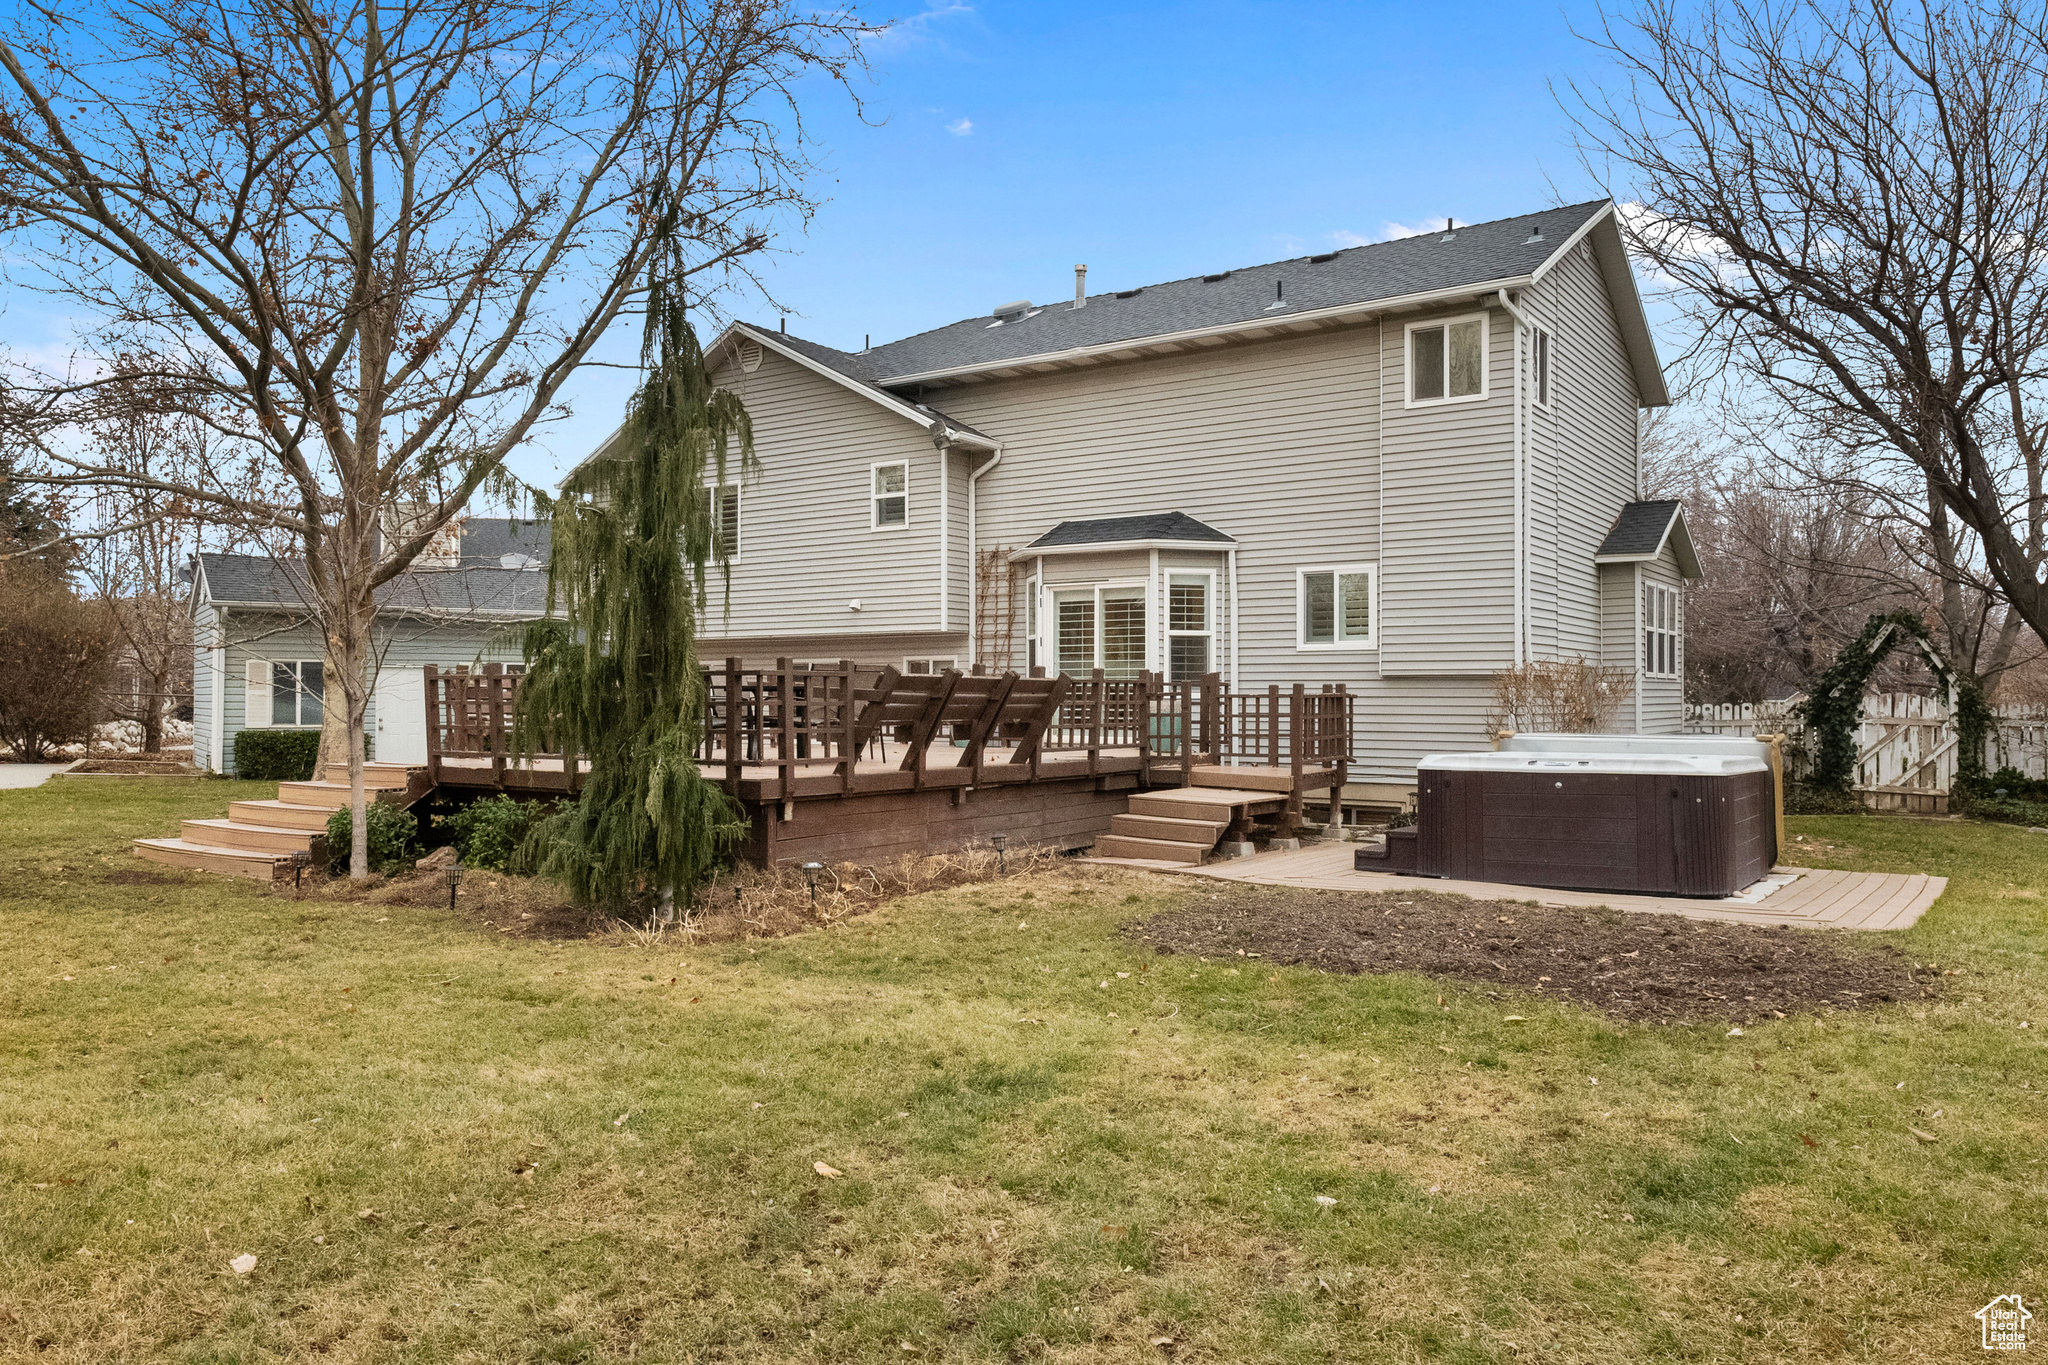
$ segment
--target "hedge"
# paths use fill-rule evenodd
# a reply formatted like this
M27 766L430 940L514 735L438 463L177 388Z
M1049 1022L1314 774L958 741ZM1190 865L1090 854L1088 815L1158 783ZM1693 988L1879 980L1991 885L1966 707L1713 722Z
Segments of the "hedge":
M304 781L312 779L321 737L318 730L279 730L245 729L236 734L234 747L236 777L247 780Z

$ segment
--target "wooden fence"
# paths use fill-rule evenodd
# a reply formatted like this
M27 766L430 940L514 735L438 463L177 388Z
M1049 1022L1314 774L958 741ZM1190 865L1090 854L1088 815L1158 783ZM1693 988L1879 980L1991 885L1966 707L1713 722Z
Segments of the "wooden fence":
M1957 769L1957 733L1944 699L1909 693L1866 694L1857 734L1858 766L1856 788L1873 808L1945 812ZM1795 779L1803 775L1811 762L1803 744L1803 725L1793 711L1803 698L1797 696L1770 703L1687 707L1685 728L1688 733L1743 735L1780 732L1792 737L1787 747L1788 770ZM2048 776L2048 707L2011 705L1994 708L1994 723L1985 739L1986 771L2010 766L2034 777Z

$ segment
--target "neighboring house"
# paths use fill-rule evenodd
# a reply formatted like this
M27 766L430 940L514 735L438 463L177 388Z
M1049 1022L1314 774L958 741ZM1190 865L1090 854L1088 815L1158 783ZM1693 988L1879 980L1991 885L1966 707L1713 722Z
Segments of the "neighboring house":
M545 524L464 516L404 573L379 591L375 638L380 664L365 725L374 758L415 764L426 760L424 664L447 668L521 659L521 623L544 615L549 532ZM302 562L262 556L201 553L195 566L190 603L194 629L194 757L199 766L232 773L235 738L245 728L319 729L327 693L320 631L304 604L309 597Z
M1638 417L1669 398L1610 202L1601 201L1272 264L1090 296L1039 306L1023 302L854 354L746 323L729 327L707 353L716 381L742 397L753 421L760 478L719 494L720 524L734 551L728 615L707 614L701 657L852 659L926 672L951 665L1194 674L1213 669L1240 688L1340 682L1359 695L1355 770L1362 784L1406 785L1424 753L1482 745L1493 673L1527 660L1582 658L1635 671L1625 728L1675 732L1682 721L1681 581L1700 572L1677 505L1642 500Z

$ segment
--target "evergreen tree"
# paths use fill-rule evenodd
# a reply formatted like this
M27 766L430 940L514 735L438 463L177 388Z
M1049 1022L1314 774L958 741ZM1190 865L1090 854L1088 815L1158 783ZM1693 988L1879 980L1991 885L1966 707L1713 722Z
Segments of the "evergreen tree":
M703 736L706 696L694 649L709 563L729 573L729 551L717 535L707 478L722 488L754 467L750 419L737 395L713 387L685 307L680 246L672 229L649 296L643 356L646 375L614 443L574 473L550 508L553 530L548 596L551 619L528 626L524 642L525 673L516 698L514 747L526 755L543 747L586 756L591 764L579 801L539 824L525 848L529 862L566 886L578 903L622 907L682 896L716 872L746 830L740 810L722 790L702 777L694 760Z

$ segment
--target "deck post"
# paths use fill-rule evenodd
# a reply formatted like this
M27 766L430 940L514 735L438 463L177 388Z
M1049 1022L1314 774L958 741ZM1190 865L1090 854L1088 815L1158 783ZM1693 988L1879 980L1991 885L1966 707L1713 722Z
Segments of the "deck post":
M1102 735L1106 717L1106 687L1104 669L1094 668L1091 675L1093 690L1089 722L1088 775L1092 777L1099 775Z
M793 777L795 699L794 694L794 678L789 657L781 657L776 660L778 709L777 744L777 767L780 799L786 802L794 799Z
M442 731L440 721L438 670L434 664L423 665L429 776L438 786L441 776Z
M1305 686L1298 682L1292 685L1289 720L1289 766L1291 782L1284 820L1287 826L1286 833L1291 836L1298 831L1302 813L1302 785L1304 765L1304 751L1309 729Z
M1153 675L1147 670L1140 670L1133 682L1131 701L1137 731L1138 769L1138 783L1141 788L1149 788L1152 752L1152 722L1151 711L1154 694L1152 682Z
M859 747L855 738L856 705L854 695L854 678L855 666L852 660L842 658L839 662L841 710L841 735L839 743L841 754L840 770L842 795L851 791Z
M1203 675L1201 681L1202 713L1202 751L1206 762L1213 764L1220 763L1219 739L1221 718L1228 701L1222 694L1220 672L1210 672Z
M1341 833L1342 825L1342 794L1348 782L1348 768L1352 737L1351 726L1351 698L1342 682L1335 686L1337 712L1335 722L1336 737L1339 745L1330 804L1330 821Z
M742 705L740 661L737 657L726 657L724 673L725 703L725 781L728 792L737 797L739 791L743 765L742 746Z
M1192 680L1186 680L1177 685L1179 704L1178 724L1180 743L1180 786L1187 787L1192 785L1192 771L1197 740L1194 728L1194 697L1197 684Z
M484 667L490 699L489 709L491 766L494 784L502 791L504 787L505 769L505 744L504 739L505 705L504 669L502 662L491 662Z
M1266 761L1268 766L1278 766L1280 762L1280 692L1277 684L1269 684L1267 691L1267 746Z

